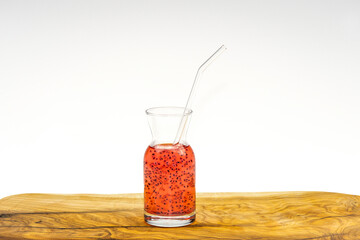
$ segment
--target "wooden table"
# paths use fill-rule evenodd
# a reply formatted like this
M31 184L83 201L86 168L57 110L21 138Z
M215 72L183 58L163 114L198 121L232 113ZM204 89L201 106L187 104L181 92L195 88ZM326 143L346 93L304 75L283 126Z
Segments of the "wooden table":
M177 228L163 228L148 226L143 219L143 201L142 194L100 195L79 194L75 195L40 194L25 194L10 196L0 200L0 239L164 239L254 239L321 240L360 239L360 196L322 192L281 192L279 193L198 193L197 198L197 217L195 223L185 227Z

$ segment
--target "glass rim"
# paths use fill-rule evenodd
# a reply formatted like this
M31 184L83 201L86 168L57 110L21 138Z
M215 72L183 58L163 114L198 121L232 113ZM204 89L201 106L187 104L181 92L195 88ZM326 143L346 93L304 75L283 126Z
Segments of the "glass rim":
M153 107L145 110L145 113L149 116L181 116L185 113L184 112L185 107L166 106L162 107ZM187 116L191 115L193 111L190 109L186 109L185 116Z

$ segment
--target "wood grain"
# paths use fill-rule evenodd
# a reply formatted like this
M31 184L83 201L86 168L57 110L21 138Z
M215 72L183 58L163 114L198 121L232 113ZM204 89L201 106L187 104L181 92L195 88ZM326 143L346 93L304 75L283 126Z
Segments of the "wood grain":
M360 239L360 196L322 192L282 192L280 193L198 193L197 198L197 217L195 223L186 227L176 228L160 228L147 225L143 219L143 201L142 194L100 195L81 194L77 195L35 194L25 194L10 196L0 200L0 239L238 239L251 240L255 239L304 240L337 240L346 239L353 240Z

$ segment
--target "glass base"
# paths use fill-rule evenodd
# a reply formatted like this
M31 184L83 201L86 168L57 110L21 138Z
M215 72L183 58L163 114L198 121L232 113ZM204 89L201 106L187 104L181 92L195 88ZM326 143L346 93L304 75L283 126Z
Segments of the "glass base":
M144 216L145 220L145 222L153 226L162 227L180 227L188 225L194 222L196 214L194 212L188 215L178 216L165 216L153 215L146 212L145 212Z

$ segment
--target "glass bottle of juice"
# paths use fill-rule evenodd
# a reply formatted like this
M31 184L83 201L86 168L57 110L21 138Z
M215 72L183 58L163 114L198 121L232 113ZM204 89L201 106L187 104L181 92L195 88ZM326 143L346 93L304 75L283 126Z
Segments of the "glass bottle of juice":
M160 107L146 110L153 138L151 144L146 150L144 158L144 199L145 221L151 225L163 227L178 227L187 225L191 223L195 220L195 204L196 198L195 193L195 160L194 153L190 145L186 141L186 132L192 111L188 109L185 113L186 123L185 132L180 143L173 144L180 122L184 112L184 108L176 107Z

